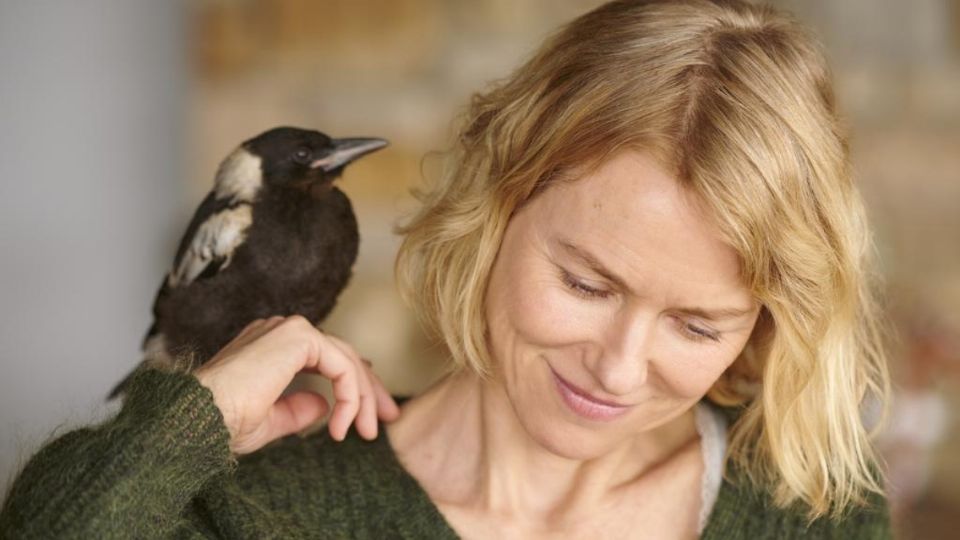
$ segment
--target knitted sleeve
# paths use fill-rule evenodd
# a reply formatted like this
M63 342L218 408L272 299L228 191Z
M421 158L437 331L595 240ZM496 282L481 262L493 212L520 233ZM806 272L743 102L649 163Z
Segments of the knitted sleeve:
M126 400L116 417L98 426L77 429L48 442L25 466L10 488L0 513L0 538L139 538L208 536L202 522L187 506L211 478L232 471L236 464L229 450L229 435L211 393L190 374L143 370L131 381Z

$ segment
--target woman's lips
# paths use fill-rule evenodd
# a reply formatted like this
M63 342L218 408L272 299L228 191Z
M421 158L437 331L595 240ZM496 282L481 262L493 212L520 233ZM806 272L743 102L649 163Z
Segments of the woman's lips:
M633 406L624 406L612 405L598 400L571 385L551 369L555 384L563 400L572 411L582 417L592 420L606 421L614 419L627 413Z

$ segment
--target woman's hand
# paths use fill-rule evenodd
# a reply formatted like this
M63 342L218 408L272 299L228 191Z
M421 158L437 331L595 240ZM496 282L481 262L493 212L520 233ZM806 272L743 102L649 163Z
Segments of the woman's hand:
M335 406L327 427L335 440L343 440L351 423L355 420L358 433L369 440L377 437L377 418L386 421L394 420L399 414L399 409L366 360L362 359L350 345L339 339L322 333L304 317L296 316L254 320L211 359L194 372L200 383L210 389L231 436L230 447L235 455L250 453L276 439L301 430L325 415L329 408L326 399L317 393L305 390L281 397L282 393L298 372L305 371L319 373L332 381Z

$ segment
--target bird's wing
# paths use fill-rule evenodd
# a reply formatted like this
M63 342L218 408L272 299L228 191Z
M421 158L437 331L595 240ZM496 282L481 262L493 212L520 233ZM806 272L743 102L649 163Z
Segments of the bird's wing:
M177 287L188 285L196 280L214 275L229 264L235 249L241 245L246 237L246 233L252 221L252 206L247 202L237 202L224 198L217 198L215 193L210 193L201 204L194 216L180 244L172 269L167 277L166 286Z

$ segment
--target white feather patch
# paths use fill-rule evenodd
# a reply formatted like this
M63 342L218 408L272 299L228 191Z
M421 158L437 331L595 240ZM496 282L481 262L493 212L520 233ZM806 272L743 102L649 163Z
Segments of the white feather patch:
M233 202L244 201L251 202L254 198L262 185L262 179L261 158L254 155L241 147L231 153L219 166L215 179L215 191L217 199L230 198Z
M170 367L173 365L173 359L169 354L166 347L166 340L163 333L158 333L147 340L143 348L144 356L144 360L161 366Z
M197 230L178 267L169 274L168 283L173 287L189 284L216 258L226 257L221 268L226 268L230 263L234 250L246 239L246 232L252 221L252 207L247 204L242 204L234 208L225 210L210 216Z

